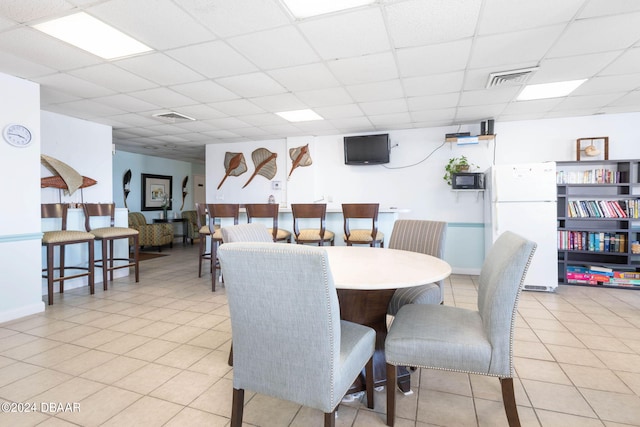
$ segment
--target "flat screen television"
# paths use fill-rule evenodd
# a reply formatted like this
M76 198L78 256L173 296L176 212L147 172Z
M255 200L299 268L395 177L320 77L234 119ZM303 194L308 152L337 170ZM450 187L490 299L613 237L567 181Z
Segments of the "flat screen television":
M350 165L372 165L389 163L390 159L389 134L378 134L376 135L350 136L344 137L344 150L345 164Z

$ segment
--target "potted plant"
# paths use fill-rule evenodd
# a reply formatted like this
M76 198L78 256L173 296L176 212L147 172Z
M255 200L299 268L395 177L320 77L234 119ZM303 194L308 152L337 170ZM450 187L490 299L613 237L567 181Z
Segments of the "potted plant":
M445 167L445 173L443 179L447 182L448 186L452 184L451 179L453 173L464 172L468 171L472 168L479 168L479 166L469 162L466 156L462 155L462 156L449 159L448 163Z

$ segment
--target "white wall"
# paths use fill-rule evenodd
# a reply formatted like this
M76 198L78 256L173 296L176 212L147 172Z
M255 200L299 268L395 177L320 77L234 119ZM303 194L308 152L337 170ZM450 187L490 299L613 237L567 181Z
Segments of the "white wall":
M95 203L109 203L113 201L112 190L112 127L50 112L42 111L41 115L42 127L42 140L41 153L57 159L65 163L82 175L96 180L98 184L78 190L72 195L67 195L55 188L42 188L42 203L72 203L90 202ZM55 175L44 166L40 166L40 176L45 177Z
M40 281L41 260L39 256L41 243L40 220L40 211L39 160L41 140L39 85L28 81L0 73L0 113L2 130L8 123L19 123L29 128L34 139L30 147L16 148L0 140L0 199L2 203L0 210L0 322L43 311L44 307L41 296Z
M278 202L310 202L329 195L335 207L344 202L378 202L383 206L394 206L411 211L400 217L446 221L449 225L445 258L458 273L477 273L484 258L483 197L473 193L454 193L443 179L444 167L449 158L465 155L483 171L493 164L520 163L543 161L575 160L575 142L578 137L610 136L610 159L635 158L640 157L634 124L640 120L640 113L608 115L528 121L500 122L495 124L496 140L463 146L444 142L445 134L460 131L479 132L479 126L446 127L389 131L391 143L391 161L388 165L365 166L344 166L343 147L343 135L298 137L283 140L207 145L207 203L234 202L266 202L269 194L274 194ZM273 179L282 181L283 190L273 190L265 177L258 177L245 189L241 188L254 170L250 152L259 147L265 147L278 153L278 175ZM229 177L220 191L214 190L224 174L223 159L226 151L243 152L249 169L241 177ZM309 143L313 164L308 167L296 169L289 180L286 179L291 166L288 149Z

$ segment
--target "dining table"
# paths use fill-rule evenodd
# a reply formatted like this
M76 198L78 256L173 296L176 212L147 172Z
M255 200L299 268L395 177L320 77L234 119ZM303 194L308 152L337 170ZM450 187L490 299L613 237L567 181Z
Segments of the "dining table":
M387 334L387 307L396 289L417 286L437 282L446 278L451 274L451 267L447 262L436 257L420 253L395 249L379 248L364 246L325 246L332 275L339 299L341 319L369 326L376 331L376 346L374 354L374 387L386 386L386 376L384 350L384 345ZM410 373L405 367L398 367L398 387L405 393L410 392ZM350 388L349 393L354 393L365 389L364 378L359 378Z

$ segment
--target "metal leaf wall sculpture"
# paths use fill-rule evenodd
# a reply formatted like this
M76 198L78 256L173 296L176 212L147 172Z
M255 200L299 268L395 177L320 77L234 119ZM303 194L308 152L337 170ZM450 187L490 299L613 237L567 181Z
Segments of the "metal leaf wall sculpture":
M307 145L289 149L289 155L292 161L292 166L290 172L288 176L290 178L293 171L298 167L304 167L308 166L312 164L312 160L310 156L307 143Z
M246 172L247 170L246 162L242 153L226 152L224 162L225 174L218 186L217 189L220 189L223 184L228 176L238 176Z
M264 176L270 180L277 174L277 166L276 162L277 154L272 152L265 148L258 148L252 152L252 159L255 165L255 171L243 187L244 189L253 179L257 174Z
M98 182L93 179L81 175L75 170L65 163L56 159L45 155L41 155L41 163L54 174L54 176L41 178L41 188L51 187L61 189L67 194L71 195L80 188L85 188L96 184Z
M128 209L127 203L127 199L128 195L130 192L130 183L132 175L132 173L130 169L129 169L124 173L123 180L123 184L124 202L124 206Z
M188 193L187 189L188 177L186 175L182 182L182 204L180 208L181 212L183 210L185 202L186 197Z

